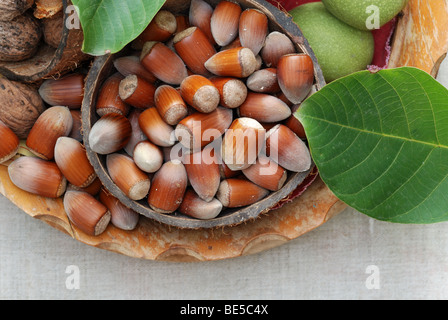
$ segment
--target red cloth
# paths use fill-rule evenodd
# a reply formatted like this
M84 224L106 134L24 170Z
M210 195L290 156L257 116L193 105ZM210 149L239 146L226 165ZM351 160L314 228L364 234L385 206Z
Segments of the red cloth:
M388 63L391 51L390 42L392 35L395 30L396 22L396 18L394 20L388 23L380 29L372 31L375 41L375 51L373 60L371 64L368 69L371 70L377 70L387 68ZM315 2L320 2L320 0L266 0L280 9L288 11L298 6L306 3Z
M383 69L387 68L391 52L391 42L392 36L395 30L397 20L395 18L381 28L377 30L372 31L374 36L375 42L375 52L373 60L369 68L370 70L379 69Z

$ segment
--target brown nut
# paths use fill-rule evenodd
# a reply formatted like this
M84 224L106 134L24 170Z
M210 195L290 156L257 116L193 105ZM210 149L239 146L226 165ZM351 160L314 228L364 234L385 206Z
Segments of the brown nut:
M238 107L247 99L248 89L245 83L239 79L230 77L211 77L210 80L213 84L218 90L220 94L220 106L228 108L233 109Z
M262 93L266 93L275 94L281 91L278 81L277 76L277 72L276 68L265 68L256 71L248 78L246 82L248 89L255 92Z
M160 170L155 173L152 182L148 197L148 204L154 211L162 213L172 213L178 209L182 202L187 186L187 173L184 165L180 161L174 160L164 163Z
M242 11L241 7L238 3L231 1L220 1L216 6L211 17L211 31L216 43L220 46L225 46L232 42L238 35L238 31L240 18Z
M49 18L42 19L43 38L45 43L54 48L57 49L61 41L63 33L64 27L64 16L62 11L54 16Z
M54 151L54 159L59 168L69 183L81 188L84 188L90 185L96 178L96 174L94 169L88 159L86 151L81 142L69 137L61 137L57 139Z
M202 0L192 0L190 5L189 14L189 22L191 26L195 26L199 28L204 32L211 43L215 45L216 43L211 31L211 18L214 10L212 6L208 3Z
M298 104L302 102L312 90L314 79L314 64L310 56L306 54L288 54L280 58L278 63L277 70L278 83L282 91L289 100L294 104Z
M217 199L221 202L224 207L233 208L241 207L249 205L257 202L262 199L269 194L269 191L261 187L250 181L243 179L232 178L232 179L223 180L220 185L219 189L217 193Z
M221 175L219 163L219 159L213 148L209 145L202 150L197 152L185 155L183 161L191 187L193 188L200 198L209 203L215 196L221 180Z
M240 18L239 25L239 38L242 46L251 49L257 56L265 43L265 40L268 34L268 18L264 13L257 9L250 8L243 11Z
M113 153L125 147L131 138L132 132L132 127L129 120L125 116L115 113L110 113L101 117L92 127L88 137L90 148L95 152L99 154L108 154Z
M37 50L42 35L42 31L40 25L35 19L35 18L28 14L20 15L10 21L2 21L0 24L0 61L22 61L33 56Z
M218 107L220 100L220 95L218 90L209 79L203 76L199 75L190 75L183 80L180 86L180 92L182 97L186 103L198 111L204 113L209 113L213 111Z
M159 146L164 147L168 147L173 146L175 142L174 135L174 128L163 120L158 111L156 107L151 107L142 112L139 118L139 125L142 131L151 142Z
M157 78L143 67L140 62L140 58L137 56L132 56L128 56L120 57L114 60L114 66L118 71L121 75L125 77L131 75L135 75L145 80L150 83L154 84L157 80Z
M311 156L308 148L304 142L290 129L286 126L282 124L278 124L268 131L266 135L266 155L285 169L295 172L303 172L307 170L311 167Z
M204 32L199 27L191 27L181 32L176 34L173 40L175 50L193 73L208 77L210 74L203 64L212 56L216 53L216 50Z
M188 75L188 71L184 63L179 56L163 43L162 42L148 41L143 47L140 61L145 68L160 80L168 84L175 85L179 85Z
M111 214L107 207L89 193L75 190L68 190L65 194L63 200L64 208L71 222L82 231L87 234L93 236L97 236L104 232L110 222Z
M258 65L257 59L251 50L247 48L239 47L218 52L205 62L205 68L213 74L219 76L223 76L240 78L244 78L250 76L257 69Z
M235 119L230 127L225 134L222 143L222 158L227 167L233 171L244 170L256 162L258 156L264 147L266 131L260 123L254 119L245 117Z
M264 62L267 67L272 67L276 68L278 64L279 59L283 56L287 54L295 53L296 51L293 43L289 37L282 33L277 31L273 31L266 37L264 45L260 52L260 56L261 56Z
M39 94L46 103L52 106L66 106L72 109L80 109L81 107L84 95L84 83L85 75L80 73L73 73L58 79L46 79L39 88Z
M155 105L160 115L167 124L172 125L176 125L184 118L188 115L188 108L179 91L175 88L169 85L162 85L157 88L155 95Z
M279 99L274 96L268 94L260 93L250 92L247 97L246 101L237 109L239 117L249 117L258 121L261 123L273 123L285 120L291 115L291 110L288 105Z
M119 95L122 101L127 104L136 108L146 109L154 105L154 96L156 89L155 85L151 83L136 75L128 75L120 82L119 89Z
M153 173L160 169L163 163L164 157L163 153L160 147L154 144L147 140L137 143L134 149L133 155L133 159L136 165L143 171L149 173Z
M116 227L122 230L134 230L139 222L140 215L135 211L123 205L120 201L104 188L100 188L99 197L100 202L106 206L111 214L111 218L110 222Z
M252 165L248 168L242 171L244 175L247 179L260 186L271 191L276 191L282 188L287 178L287 171L276 163L264 155L260 155L255 164Z
M58 198L66 191L67 185L67 181L54 161L48 161L36 157L22 156L13 161L8 167L8 173L10 178L14 185L23 190L43 197L54 198Z
M183 200L181 205L178 209L179 212L194 218L199 219L205 220L212 219L218 216L221 212L223 208L222 203L218 199L214 198L210 201L205 201L198 196L193 189L188 188L186 192Z
M70 112L72 116L73 120L73 124L72 129L69 135L69 137L73 138L78 141L82 142L83 140L82 127L82 114L80 109L71 109Z
M206 113L196 112L186 117L177 125L174 133L177 139L185 148L196 151L217 139L221 137L229 127L233 120L233 113L231 109L219 107L216 110L210 113Z
M0 120L0 136L2 140L0 144L0 164L10 159L16 155L19 147L19 140L16 134Z
M4 122L21 140L26 139L32 127L40 115L45 109L45 105L36 88L33 86L14 81L11 81L1 76L0 77L0 98L1 96L0 121Z
M109 175L116 185L122 190L124 194L132 200L141 200L147 195L151 184L148 174L139 169L133 160L128 155L117 153L109 154L106 159L106 164Z
M164 42L168 40L175 33L177 29L177 20L174 14L166 10L160 10L154 17L146 29L132 42L132 47L137 50L141 50L146 42L151 41L155 41Z
M293 105L291 108L292 114L284 123L287 127L293 131L297 136L303 140L307 139L306 133L304 127L300 121L295 115L296 111L297 112L301 105L297 104L298 105Z
M125 152L132 157L133 155L134 149L136 145L137 144L142 141L147 140L147 138L143 132L142 131L139 124L139 117L143 111L144 110L136 109L135 108L128 114L128 119L131 125L132 131L132 133L130 139L124 149Z
M68 107L55 106L49 108L42 113L36 121L29 133L29 134L26 140L26 144L30 151L39 157L46 160L50 160L54 158L54 148L59 137L68 136L72 130L73 124L73 118Z
M107 78L103 84L98 95L96 106L96 111L99 116L103 116L110 113L116 113L125 116L130 112L130 106L124 102L121 98L119 94L120 83L124 78L124 76L118 72L116 72Z

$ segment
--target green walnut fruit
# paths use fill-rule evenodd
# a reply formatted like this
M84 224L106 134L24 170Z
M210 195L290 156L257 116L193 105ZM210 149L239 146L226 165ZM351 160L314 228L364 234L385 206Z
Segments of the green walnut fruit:
M294 21L299 27L304 35L307 39L317 58L324 75L326 81L329 82L358 71L365 70L372 61L374 53L374 38L371 31L362 31L350 26L333 16L320 1L301 5L289 11Z
M408 0L322 0L322 2L328 10L335 16L346 23L361 30L370 30L377 29L384 25L395 17L407 4Z

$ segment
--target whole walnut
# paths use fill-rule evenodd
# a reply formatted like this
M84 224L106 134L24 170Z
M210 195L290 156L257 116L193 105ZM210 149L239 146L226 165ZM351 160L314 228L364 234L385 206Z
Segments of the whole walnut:
M49 18L45 18L41 20L42 24L44 42L54 48L58 48L61 41L64 27L64 16L62 12L61 12Z
M24 14L17 17L10 21L0 21L0 61L21 61L29 58L33 56L37 50L42 36L42 32L40 24L32 15Z
M16 17L23 14L24 12L33 6L34 2L34 0L1 0L0 3L0 21L10 21Z
M38 92L37 88L31 85L9 80L1 75L0 77L0 120L4 122L20 139L26 139L30 130L41 113L46 109L45 105Z

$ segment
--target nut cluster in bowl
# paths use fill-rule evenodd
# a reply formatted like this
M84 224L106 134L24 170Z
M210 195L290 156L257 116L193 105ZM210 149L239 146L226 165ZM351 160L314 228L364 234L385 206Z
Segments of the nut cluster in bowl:
M87 129L88 135L85 139L87 151L101 159L103 166L99 167L113 184L109 190L127 205L148 216L160 215L198 220L213 220L225 215L228 209L245 208L259 204L264 199L282 190L291 177L310 170L312 162L303 131L293 113L303 100L312 93L315 82L315 67L310 56L300 51L287 35L270 28L269 18L262 10L242 5L245 1L221 1L214 4L200 0L193 0L186 12L176 13L161 9L146 29L132 44L132 53L114 57L112 72L101 85L96 98L89 108L97 117ZM260 213L270 208L256 205L256 210Z

